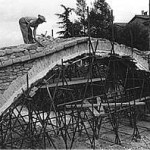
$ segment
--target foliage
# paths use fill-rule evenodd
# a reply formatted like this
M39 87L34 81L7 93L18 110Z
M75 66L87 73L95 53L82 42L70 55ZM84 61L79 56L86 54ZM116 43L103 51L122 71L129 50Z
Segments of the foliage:
M73 33L72 32L72 27L73 23L71 22L69 18L70 14L74 9L72 8L67 7L63 5L60 6L64 9L64 12L61 14L56 14L59 18L60 19L63 21L59 22L58 23L58 24L62 24L63 25L59 28L65 29L63 30L62 30L58 32L57 33L61 35L63 35L64 38L72 37Z
M93 3L93 7L92 10L91 10L89 15L90 25L90 32L92 37L96 37L107 38L110 36L109 34L112 22L111 8L110 7L107 2L104 1L106 0L97 0Z
M76 11L77 16L79 16L79 20L78 23L82 24L79 26L83 27L80 29L83 31L81 31L84 35L85 33L86 23L87 25L86 20L87 13L86 6L87 8L86 0L76 0L77 3L76 4L77 7L75 13Z
M75 22L73 24L73 36L78 37L84 35L84 31L83 30L82 31L83 27L79 21L75 20Z
M94 2L89 14L88 16L86 8L87 4L86 5L86 0L76 0L77 4L76 2L77 7L75 11L76 14L79 18L74 23L70 21L69 17L71 12L75 9L73 9L62 5L61 6L64 10L65 11L61 14L56 14L61 20L62 21L57 23L62 25L60 27L62 30L56 33L59 33L64 38L66 38L74 36L83 36L87 34L88 24L88 20L90 23L90 30L89 28L92 37L108 38L109 40L111 33L110 35L111 29L112 19L110 6L108 4L105 0L97 0Z
M121 31L116 40L116 42L121 43L128 46L135 48L136 48L143 51L148 50L148 33L147 29L143 28L144 27L139 24L135 23L133 24L129 24Z

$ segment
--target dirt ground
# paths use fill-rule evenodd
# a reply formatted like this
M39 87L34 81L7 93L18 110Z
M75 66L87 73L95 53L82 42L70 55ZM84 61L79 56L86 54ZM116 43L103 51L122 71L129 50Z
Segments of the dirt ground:
M138 124L138 129L141 138L136 141L132 139L133 128L130 125L126 124L127 125L120 124L119 132L119 136L121 140L121 145L118 145L114 143L115 137L111 127L109 123L103 123L102 126L99 136L100 137L96 140L95 141L95 149L112 149L112 150L116 149L121 150L121 149L126 150L127 149L134 150L138 149L142 150L145 149L149 150L150 148L150 122L146 121L138 121L137 126ZM90 142L87 137L87 135L83 133L80 137L78 134L77 134L74 141L72 149L92 149L91 146ZM52 139L54 140L54 142L57 147L57 149L66 149L65 146L64 142L61 137L56 137ZM47 149L52 149L51 147L47 147Z

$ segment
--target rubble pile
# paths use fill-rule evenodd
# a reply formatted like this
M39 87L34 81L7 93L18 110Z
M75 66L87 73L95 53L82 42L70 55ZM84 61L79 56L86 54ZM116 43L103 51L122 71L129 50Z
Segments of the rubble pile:
M66 42L71 41L76 38L65 38L67 39L61 38L54 38L50 36L40 35L39 37L38 35L37 41L45 47L54 45L64 42L68 41Z

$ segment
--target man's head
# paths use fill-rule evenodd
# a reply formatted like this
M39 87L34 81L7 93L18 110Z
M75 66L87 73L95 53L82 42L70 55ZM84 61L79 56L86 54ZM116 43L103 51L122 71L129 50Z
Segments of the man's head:
M46 22L46 20L44 16L40 15L38 15L38 22L41 23Z

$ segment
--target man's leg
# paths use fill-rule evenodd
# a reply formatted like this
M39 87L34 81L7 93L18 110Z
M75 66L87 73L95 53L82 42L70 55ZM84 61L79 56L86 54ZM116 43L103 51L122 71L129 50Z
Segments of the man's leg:
M28 32L28 28L27 24L24 19L25 18L21 18L19 21L19 23L22 34L24 42L24 43L29 44Z
M34 43L33 37L32 34L32 29L30 27L28 30L28 36L29 42L30 44Z

